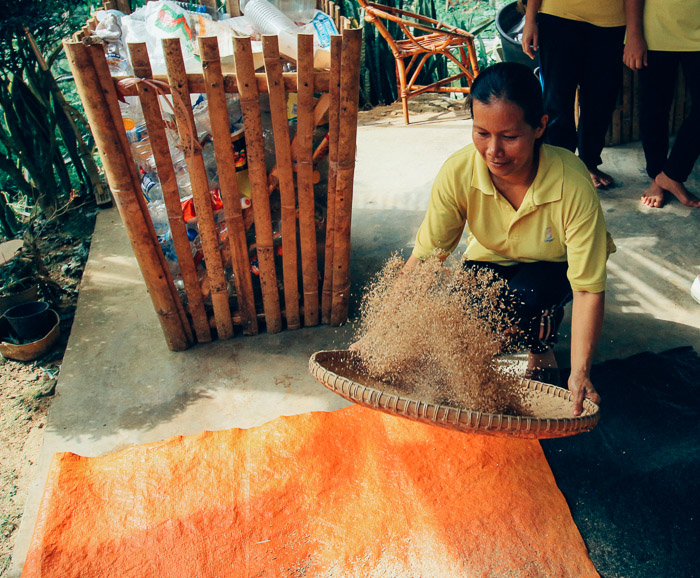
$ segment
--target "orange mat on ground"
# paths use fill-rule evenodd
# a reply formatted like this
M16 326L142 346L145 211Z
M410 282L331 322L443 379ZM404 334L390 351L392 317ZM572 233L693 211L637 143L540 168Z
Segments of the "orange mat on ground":
M54 457L23 577L228 576L446 577L481 576L597 576L584 544L537 441L495 438L454 432L354 406L331 413L319 412L280 418L256 428L204 433L136 447L94 459L63 453Z

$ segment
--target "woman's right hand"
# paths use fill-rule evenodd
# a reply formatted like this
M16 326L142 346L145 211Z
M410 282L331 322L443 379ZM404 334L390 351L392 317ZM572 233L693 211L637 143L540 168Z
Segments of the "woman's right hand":
M647 44L642 34L633 34L628 31L626 42L623 55L623 63L632 70L638 70L647 65Z
M537 24L534 18L527 17L521 40L523 52L528 55L531 59L535 59L535 54L538 49L538 29Z

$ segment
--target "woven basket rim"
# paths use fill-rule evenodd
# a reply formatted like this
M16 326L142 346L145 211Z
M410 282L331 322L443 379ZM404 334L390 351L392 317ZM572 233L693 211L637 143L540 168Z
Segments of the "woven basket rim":
M348 350L325 350L314 353L309 360L309 369L312 375L328 389L350 401L363 406L410 419L461 431L501 436L535 438L562 437L590 431L599 421L599 407L589 399L584 399L584 412L581 416L566 418L544 418L495 414L418 400L384 391L353 381L326 368L322 363L325 359L342 356L357 357L356 352ZM539 392L571 402L572 394L566 389L553 385L521 377L520 382L533 391Z

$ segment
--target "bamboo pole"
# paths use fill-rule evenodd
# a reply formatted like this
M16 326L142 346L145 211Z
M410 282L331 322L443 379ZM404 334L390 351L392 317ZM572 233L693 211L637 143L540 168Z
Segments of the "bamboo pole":
M191 105L190 93L179 38L162 39L163 49L172 95L179 136L184 150L186 162L192 186L193 198L204 257L210 282L212 305L216 322L218 338L227 339L234 335L228 298L228 292L219 245L218 233L213 212L207 175L197 137Z
M131 14L132 11L131 8L129 0L117 0L117 9L124 13L125 14Z
M115 127L119 127L116 133L125 156L128 162L125 168L131 178L135 190L140 193L140 179L137 173L124 127L114 81L111 76L102 45L94 45L88 50L99 82L102 90ZM137 201L146 220L153 242L158 250L156 252L167 281L169 290L181 321L183 329L186 333L188 341L192 342L194 338L185 311L173 282L164 254L160 248L154 228L152 224L144 196L137 193Z
M269 200L267 189L267 176L259 99L258 85L254 69L251 42L249 38L234 38L234 45L237 85L240 90L240 102L246 129L246 142L255 224L256 242L260 276L260 280L267 332L274 333L281 331L281 315L273 251L272 227Z
M242 16L241 15L240 5L238 0L225 0L226 9L227 13L232 17Z
M283 267L284 291L287 329L296 329L300 328L297 259L296 200L287 114L286 93L281 78L281 62L278 47L278 39L276 35L263 35L263 50L270 97L270 106L274 137L281 204Z
M334 248L336 189L338 162L339 115L340 105L340 86L341 64L342 36L335 35L331 37L331 80L329 90L330 105L329 110L329 159L326 220L326 234L324 260L324 273L322 295L322 323L330 324L331 314Z
M343 31L343 39L341 79L341 95L339 120L338 167L336 191L335 226L333 262L334 266L332 290L331 325L340 325L347 320L349 301L350 279L350 243L353 188L355 161L360 68L361 29L348 29Z
M232 266L244 334L254 335L258 333L258 328L248 252L235 166L235 159L229 124L226 96L223 89L223 80L217 39L213 37L205 38L200 37L199 41L202 64L206 83L208 106L224 210L228 232L228 239L232 260Z
M89 51L95 49L102 51L101 47L89 47L79 43L64 41L64 49L74 76L77 89L99 150L108 182L115 195L115 200L128 234L130 241L163 330L168 347L172 350L184 350L191 344L169 286L168 272L158 256L161 252L154 237L150 223L146 218L139 200L141 193L135 186L129 169L133 170L130 156L125 154L113 116L107 103Z
M621 143L622 126L622 110L620 105L613 111L612 117L612 121L610 142L605 144L615 145Z
M625 143L630 142L632 137L632 71L625 66L623 70L622 102L621 123L622 124L620 142Z
M102 45L96 45L91 47L89 52L103 92L106 96L106 101L113 119L114 126L120 128L117 132L125 156L128 160L128 170L137 192L141 190L141 180L136 170L123 122L114 81L111 76ZM184 330L190 343L194 340L191 327L182 303L175 287L167 262L158 242L155 230L152 224L144 196L139 193L137 197L143 214L146 218L153 241L158 249L157 254L164 272L172 298L178 312Z
M212 339L199 281L183 216L179 193L164 126L157 91L149 82L138 81L139 96L152 150L155 160L174 245L188 298L188 307L198 342L208 342ZM130 44L129 48L135 77L139 79L150 79L153 75L145 43Z
M313 180L313 132L315 127L313 85L313 35L301 34L298 37L298 96L297 129L294 148L296 153L299 214L299 235L301 248L304 315L304 326L316 326L319 321L319 302L318 261L316 238L315 207Z
M314 73L314 88L315 92L328 92L329 88L329 72L321 70ZM205 83L203 74L192 73L187 75L189 83L189 88L192 93L205 93ZM224 73L224 89L226 93L241 93L235 73ZM297 87L297 77L296 73L281 73L285 91L290 92L295 92ZM254 81L257 87L258 93L268 93L269 89L266 74L264 73L253 73ZM121 96L137 96L138 93L136 87L125 86L120 89ZM167 83L168 79L166 75L154 75L155 80ZM128 77L115 77L116 81ZM164 88L165 94L169 93L169 88Z
M685 110L686 98L685 100L686 92L686 83L682 67L678 67L676 87L674 95L674 99L676 103L674 110L674 123L672 132L675 133L679 130L686 116Z
M634 71L632 75L632 104L633 108L632 113L632 132L631 137L632 141L637 141L640 137L639 117L640 111L639 109L640 105L640 96L639 73L638 71Z

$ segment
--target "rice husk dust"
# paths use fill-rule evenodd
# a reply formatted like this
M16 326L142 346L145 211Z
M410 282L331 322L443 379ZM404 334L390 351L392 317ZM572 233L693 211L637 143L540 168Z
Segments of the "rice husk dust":
M387 385L387 389L423 401L490 413L520 415L525 413L521 401L525 392L518 379L497 369L496 356L510 344L514 318L505 305L506 284L489 270L467 271L458 264L446 267L437 254L411 270L403 271L403 259L394 254L372 281L363 296L354 349L360 354L361 364L360 371Z

